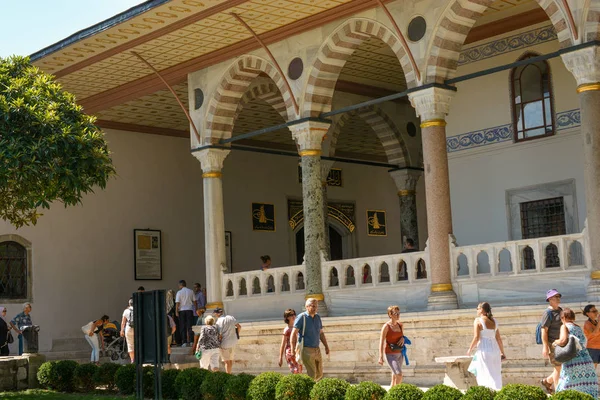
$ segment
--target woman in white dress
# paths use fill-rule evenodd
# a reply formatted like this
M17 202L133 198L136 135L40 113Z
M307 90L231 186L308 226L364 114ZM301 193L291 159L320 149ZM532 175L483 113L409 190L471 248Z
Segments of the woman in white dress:
M474 365L476 372L476 377L478 385L487 387L494 390L500 390L502 387L501 362L505 359L503 345L496 320L493 317L489 303L483 302L478 305L477 310L478 317L474 321L474 336L468 351L466 355L470 355L473 349L477 348L470 371Z

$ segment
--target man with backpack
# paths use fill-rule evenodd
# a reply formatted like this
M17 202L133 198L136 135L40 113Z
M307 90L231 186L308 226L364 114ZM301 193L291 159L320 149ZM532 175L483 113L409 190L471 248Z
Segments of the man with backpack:
M559 307L562 295L555 289L549 289L546 294L546 301L550 304L544 313L538 328L541 337L542 351L543 358L551 363L554 368L552 373L546 378L541 380L541 384L549 394L553 394L559 379L561 368L561 364L554 359L554 349L551 344L560 337L560 331L562 324L560 316L563 309ZM540 338L536 337L538 344Z

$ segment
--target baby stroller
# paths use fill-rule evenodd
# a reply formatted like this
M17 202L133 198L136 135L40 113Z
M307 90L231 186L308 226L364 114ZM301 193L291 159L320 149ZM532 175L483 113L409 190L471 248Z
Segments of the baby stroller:
M113 322L108 322L103 325L102 335L105 345L104 356L110 357L112 361L117 361L120 359L124 359L128 358L128 353L125 347L125 342L124 338L120 337L120 330L119 325L117 321L111 321Z

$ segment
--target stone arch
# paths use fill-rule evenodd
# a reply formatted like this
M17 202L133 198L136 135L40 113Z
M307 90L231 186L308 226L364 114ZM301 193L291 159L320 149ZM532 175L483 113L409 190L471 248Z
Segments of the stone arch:
M438 19L430 40L425 58L426 62L423 79L425 84L436 82L441 83L455 75L461 50L469 32L477 20L495 0L451 0ZM535 0L542 9L544 9L556 30L561 49L574 45L574 32L572 32L564 10L557 0Z
M332 128L329 154L332 158L335 154L337 142L342 130L351 118L357 116L364 120L368 124L369 124L381 142L386 154L389 164L399 165L400 167L411 165L411 160L409 152L400 132L394 123L380 107L374 105L352 111L344 114Z
M284 77L279 74L271 62L262 58L251 55L245 55L235 60L223 77L208 105L205 120L204 144L212 144L218 140L231 137L238 109L238 105L251 83L259 74L263 73L269 76L281 94L286 110L286 122L295 119L296 113L292 98L293 94L286 88Z
M234 122L245 106L252 101L256 99L259 99L264 101L275 109L281 116L284 120L288 121L288 111L284 100L279 89L273 82L269 83L263 83L252 87L244 93L238 104L234 118Z
M584 8L582 13L581 24L581 38L582 42L596 41L600 39L600 0L592 0L584 2Z
M325 40L311 69L303 97L302 112L302 117L318 117L321 113L330 111L331 107L335 84L347 60L363 41L371 37L375 37L380 39L389 46L396 55L403 71L409 88L416 87L415 72L410 62L408 53L401 42L391 30L379 22L365 18L351 18L336 28L330 36Z

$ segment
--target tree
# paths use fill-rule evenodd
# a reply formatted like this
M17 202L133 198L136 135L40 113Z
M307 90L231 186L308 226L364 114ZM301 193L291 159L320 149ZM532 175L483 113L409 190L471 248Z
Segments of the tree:
M5 59L0 58L0 218L8 221L18 228L24 225L37 224L40 209L49 209L51 202L60 201L65 207L81 203L83 194L93 192L94 185L104 189L108 180L115 172L103 133L94 124L96 118L84 114L81 106L77 105L73 95L63 90L53 77L31 65L28 58L15 56Z

